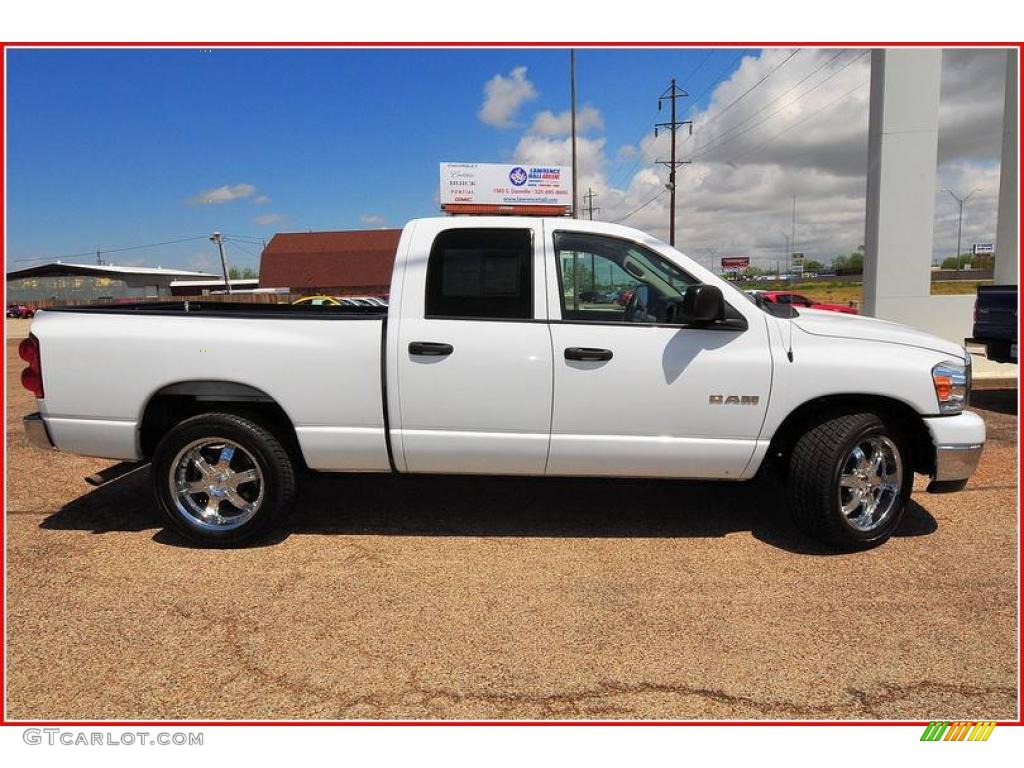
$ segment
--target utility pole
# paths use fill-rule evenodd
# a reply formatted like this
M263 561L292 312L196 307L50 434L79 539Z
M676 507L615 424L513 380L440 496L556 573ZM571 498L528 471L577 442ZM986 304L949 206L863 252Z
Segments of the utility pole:
M103 262L100 248L97 245L96 254L96 264L99 265L103 265Z
M588 192L582 197L586 202L586 208L589 220L593 220L595 212L601 212L599 207L594 208L593 202L596 195L590 187L588 187Z
M593 220L594 211L599 211L602 209L594 207L593 202L596 195L589 186L588 191L583 197L586 202L586 208L589 220ZM596 269L595 256L592 252L591 257L591 291L596 291Z
M578 210L577 183L577 142L576 119L576 93L575 70L575 49L570 49L570 83L571 137L572 171L572 217L576 219Z
M787 242L787 276L791 273L792 261L791 263L792 254L795 250L796 241L795 238L796 201L797 197L794 191L793 198L791 228L791 235Z
M669 181L666 186L670 192L669 241L670 245L675 245L676 194L676 168L691 161L676 161L676 132L680 127L687 126L691 135L693 126L691 120L681 121L677 120L677 99L689 96L686 91L676 86L676 79L672 78L669 88L658 97L658 108L660 112L664 101L668 100L671 105L671 119L667 122L655 123L655 137L657 137L659 128L667 128L672 132L670 161L658 161L658 164L665 165L669 168Z
M232 295L232 289L229 277L229 271L225 254L222 234L215 231L209 239L218 246L220 259L227 293Z
M978 188L973 189L969 194L962 198L951 190L944 188L942 189L949 193L958 204L959 208L957 234L956 263L956 270L960 271L960 266L962 235L962 224L964 204L980 189Z

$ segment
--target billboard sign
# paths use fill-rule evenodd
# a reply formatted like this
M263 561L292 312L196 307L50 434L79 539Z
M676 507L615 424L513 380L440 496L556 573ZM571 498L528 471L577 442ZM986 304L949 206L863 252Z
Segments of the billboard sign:
M994 244L990 243L986 243L982 244L973 244L973 255L992 255L994 252Z
M750 257L721 257L721 267L723 272L731 272L740 271L746 269L750 266Z
M569 167L526 164L495 164L447 162L440 164L440 204L444 210L482 206L506 209L510 206L534 207L539 206L556 206L569 210L572 205L572 175Z

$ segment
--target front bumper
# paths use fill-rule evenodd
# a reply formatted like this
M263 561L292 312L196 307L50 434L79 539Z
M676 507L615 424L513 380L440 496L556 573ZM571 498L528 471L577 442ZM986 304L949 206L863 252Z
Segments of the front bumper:
M932 480L928 487L928 492L947 492L961 490L977 467L983 450L985 439L985 422L976 414L969 411L954 416L925 418L925 422L929 428L935 448L935 465Z
M25 431L30 443L35 447L48 450L54 448L54 444L50 438L46 425L42 417L39 413L33 413L24 417L23 422Z

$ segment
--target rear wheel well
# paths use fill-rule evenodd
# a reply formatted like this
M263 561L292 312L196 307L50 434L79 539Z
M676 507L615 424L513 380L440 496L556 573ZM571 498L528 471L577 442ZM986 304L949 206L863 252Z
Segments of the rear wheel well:
M787 416L772 437L765 463L784 473L788 471L789 457L797 441L809 428L823 420L845 414L865 412L876 413L886 425L896 429L908 443L912 457L915 473L930 474L934 473L935 454L930 433L923 419L912 407L901 401L881 396L848 394L821 397L804 403Z
M157 445L172 428L186 419L205 413L230 413L254 421L270 431L279 439L297 466L306 467L293 424L283 409L272 397L253 387L232 382L214 381L193 381L174 384L157 391L146 405L140 424L140 448L146 460L152 457Z

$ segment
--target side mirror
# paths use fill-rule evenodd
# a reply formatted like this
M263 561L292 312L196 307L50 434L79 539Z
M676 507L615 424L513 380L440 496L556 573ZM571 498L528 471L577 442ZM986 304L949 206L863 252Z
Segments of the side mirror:
M688 287L681 299L674 308L674 321L679 323L697 325L705 325L725 319L725 302L721 290L716 286L708 284L696 284Z

